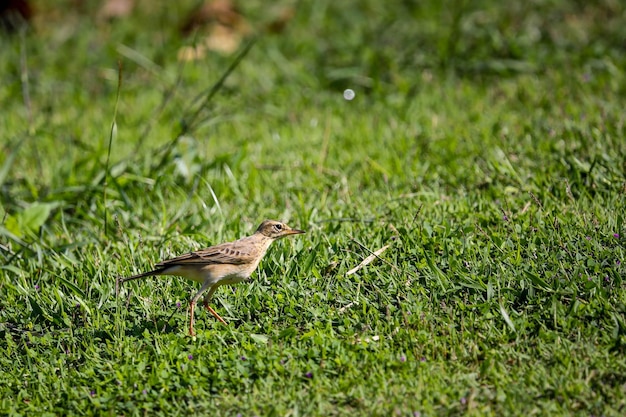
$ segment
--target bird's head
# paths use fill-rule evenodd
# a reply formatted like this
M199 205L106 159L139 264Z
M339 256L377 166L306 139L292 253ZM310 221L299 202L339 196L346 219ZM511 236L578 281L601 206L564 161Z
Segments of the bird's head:
M276 239L291 235L298 234L302 234L306 231L292 228L286 224L278 221L270 220L264 220L258 228L256 232L273 239Z

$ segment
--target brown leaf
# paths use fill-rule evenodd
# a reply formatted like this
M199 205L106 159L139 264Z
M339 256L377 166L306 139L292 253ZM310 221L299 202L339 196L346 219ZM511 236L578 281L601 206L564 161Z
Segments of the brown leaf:
M274 34L282 33L285 29L290 20L291 21L295 14L295 9L291 7L284 7L279 10L275 17L266 25L267 32Z
M204 3L198 8L192 11L182 26L181 30L183 34L187 35L197 29L208 26L212 24L217 24L232 28L234 30L243 34L249 33L250 29L249 25L243 16L236 8L234 4L231 0L212 0Z
M237 50L241 41L242 37L239 33L228 26L220 25L215 25L212 29L210 35L206 38L205 43L207 49L227 54L232 53Z
M8 0L0 3L0 28L5 30L8 32L14 32L24 24L30 20L33 14L33 10L28 0Z
M104 4L100 9L98 13L98 19L108 20L116 18L122 18L130 15L134 7L134 0L106 0Z
M206 47L203 45L199 45L195 46L185 46L178 50L178 59L182 61L192 61L201 59L206 56Z
M200 33L197 44L192 47L184 47L179 51L178 56L180 60L191 60L200 59L206 56L207 51L213 51L225 54L231 54L237 50L245 36L251 32L251 27L243 16L236 8L232 0L212 0L204 3L198 8L191 12L181 28L182 33L187 35L193 32Z

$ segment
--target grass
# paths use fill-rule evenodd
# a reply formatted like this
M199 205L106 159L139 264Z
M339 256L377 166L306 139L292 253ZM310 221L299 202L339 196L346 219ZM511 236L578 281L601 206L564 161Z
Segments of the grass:
M175 31L193 2L155 8L140 2L133 16L109 23L93 21L97 1L65 14L41 2L36 30L1 39L0 264L0 412L10 415L100 414L121 415L459 415L622 415L626 410L624 218L626 189L624 6L608 1L593 5L553 0L512 7L486 0L443 7L436 1L383 6L377 2L301 2L285 34L261 36L212 98L202 101L236 58L217 54L185 64L176 59L179 48L194 41L180 38ZM154 278L124 286L116 297L115 278L145 270L162 259L251 233L263 218L283 219L309 233L274 245L249 284L219 289L212 304L229 323L225 328L205 311L198 311L195 340L187 336L186 302L197 287L179 278ZM241 5L253 24L268 18L263 2ZM350 275L345 273L384 245L391 245L375 262ZM345 88L355 89L356 99L347 102L341 95ZM118 83L118 61L122 63L122 84Z

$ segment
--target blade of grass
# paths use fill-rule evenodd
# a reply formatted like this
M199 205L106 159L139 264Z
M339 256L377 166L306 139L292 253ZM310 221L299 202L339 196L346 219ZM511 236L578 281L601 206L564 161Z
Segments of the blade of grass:
M110 158L113 140L117 133L117 124L116 120L122 84L122 63L120 59L118 62L118 82L112 122L110 131L106 162L105 165L105 175L103 191L104 220L104 235L106 238L108 229L108 221L107 217L108 213L107 208L107 192L108 178L110 174L109 170Z
M216 94L220 91L229 75L233 72L242 61L255 43L257 39L252 39L241 51L214 85L207 90L203 91L195 98L191 102L190 107L198 106L188 119L183 116L180 131L176 137L165 145L161 158L157 164L153 165L150 171L150 176L153 176L162 169L169 159L172 151L180 139L187 134L195 130L203 120L199 120L201 112L207 108Z
M375 251L364 259L361 263L352 269L347 272L346 271L346 276L352 275L375 260L379 258L379 257L384 251L388 249L390 245L388 244L379 249Z
M499 309L500 307L500 312L504 320L508 326L513 332L513 333L517 333L516 329L508 313L502 304L500 302Z
M0 169L0 186L4 185L4 182L8 176L10 170L14 163L20 148L25 141L23 140L18 140L14 148L8 151L7 152L8 156Z

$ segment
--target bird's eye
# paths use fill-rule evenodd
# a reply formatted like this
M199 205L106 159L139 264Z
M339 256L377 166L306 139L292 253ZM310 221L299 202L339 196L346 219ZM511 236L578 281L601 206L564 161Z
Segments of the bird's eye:
M280 231L281 229L282 231L282 225L280 224L276 224L275 226L276 230Z

